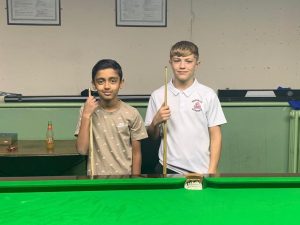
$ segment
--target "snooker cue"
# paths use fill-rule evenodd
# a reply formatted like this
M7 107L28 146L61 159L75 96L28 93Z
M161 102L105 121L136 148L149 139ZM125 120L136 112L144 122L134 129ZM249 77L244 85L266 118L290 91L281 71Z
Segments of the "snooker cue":
M163 131L163 138L164 136L163 143L163 175L166 175L167 173L167 121L164 122ZM167 106L167 83L168 75L167 66L165 66L165 74L164 85L165 89L164 96L164 105Z
M90 158L91 174L91 178L93 178L94 174L94 159L93 155L94 153L93 142L93 138L92 123L92 115L90 118L90 122L89 137L90 154ZM91 90L89 87L88 92L89 98L91 95Z

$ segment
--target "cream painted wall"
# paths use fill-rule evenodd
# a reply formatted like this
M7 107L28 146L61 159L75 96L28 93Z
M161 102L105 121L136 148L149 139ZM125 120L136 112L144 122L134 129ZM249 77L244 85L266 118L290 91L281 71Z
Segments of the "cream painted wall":
M148 94L163 84L164 66L168 64L168 56L171 45L180 40L192 40L199 46L201 57L201 66L197 74L200 81L216 90L226 88L276 88L280 85L285 87L300 88L300 0L168 0L168 26L159 28L135 27L115 27L115 0L61 0L61 10L62 26L25 26L7 25L6 12L6 0L0 0L0 91L15 92L25 95L78 95L82 89L90 87L90 73L92 66L101 58L114 58L122 65L125 76L125 86L120 94Z

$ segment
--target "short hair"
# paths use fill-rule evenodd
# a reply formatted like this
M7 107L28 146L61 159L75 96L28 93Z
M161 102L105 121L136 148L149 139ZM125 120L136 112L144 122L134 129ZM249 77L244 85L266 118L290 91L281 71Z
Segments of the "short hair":
M98 71L102 70L109 69L109 68L115 70L119 76L120 80L124 79L123 78L123 75L121 65L120 67L119 63L114 60L110 59L103 59L99 61L94 65L94 66L92 70L92 80L93 82L95 78Z
M180 57L185 57L190 55L193 54L198 61L199 56L198 47L193 43L189 41L180 41L173 45L170 51L170 59L175 56Z

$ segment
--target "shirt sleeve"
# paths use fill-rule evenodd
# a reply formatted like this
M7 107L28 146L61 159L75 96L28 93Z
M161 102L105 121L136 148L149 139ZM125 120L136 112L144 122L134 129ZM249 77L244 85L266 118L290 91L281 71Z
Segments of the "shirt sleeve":
M150 126L154 117L157 112L158 109L157 109L154 99L153 95L151 95L149 101L146 114L145 119L145 126Z
M209 128L210 127L221 125L227 123L227 121L224 114L219 100L216 94L215 94L210 98L210 102L208 103L209 107L207 114L208 124Z
M130 135L132 140L139 140L144 139L148 137L146 129L142 118L138 111L138 110L135 109L134 111L135 113L133 114L135 114L132 125L130 131L131 129Z
M74 137L75 135L77 138L80 129L81 121L83 111L83 107L82 105L79 112L79 116L76 128L74 133Z

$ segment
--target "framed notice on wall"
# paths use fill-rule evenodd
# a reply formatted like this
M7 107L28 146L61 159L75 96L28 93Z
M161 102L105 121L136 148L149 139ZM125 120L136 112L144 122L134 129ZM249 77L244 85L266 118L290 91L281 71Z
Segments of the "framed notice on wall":
M7 21L8 25L61 25L60 12L60 0L7 0Z
M167 27L167 0L116 0L116 26L131 26L152 27Z

